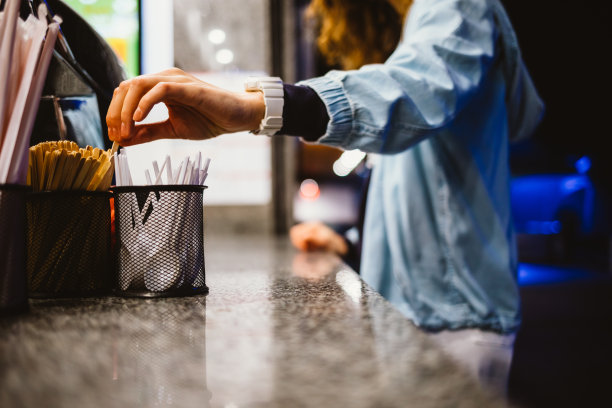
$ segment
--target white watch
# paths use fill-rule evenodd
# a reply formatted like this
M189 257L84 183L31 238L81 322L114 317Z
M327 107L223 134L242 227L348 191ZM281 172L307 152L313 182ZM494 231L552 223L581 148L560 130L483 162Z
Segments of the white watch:
M245 90L249 92L260 91L263 93L265 106L265 113L258 129L251 132L255 134L272 136L281 129L283 121L282 115L284 102L284 93L282 80L278 77L248 77L245 82Z

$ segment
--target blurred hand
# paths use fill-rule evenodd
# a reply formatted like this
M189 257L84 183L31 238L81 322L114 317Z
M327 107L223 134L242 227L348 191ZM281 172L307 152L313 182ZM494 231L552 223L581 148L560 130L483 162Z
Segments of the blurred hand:
M211 138L222 134L257 129L265 112L265 107L262 92L233 92L213 86L177 68L173 68L159 73L139 76L122 82L115 90L108 111L106 119L110 139L124 146L142 143L165 138L174 138L198 140ZM135 122L142 121L156 104L161 102L167 106L169 117L165 122L135 125Z
M304 251L326 251L333 252L341 256L347 254L348 250L347 244L343 237L337 233L331 228L320 222L304 222L291 227L289 234L292 244L298 249Z

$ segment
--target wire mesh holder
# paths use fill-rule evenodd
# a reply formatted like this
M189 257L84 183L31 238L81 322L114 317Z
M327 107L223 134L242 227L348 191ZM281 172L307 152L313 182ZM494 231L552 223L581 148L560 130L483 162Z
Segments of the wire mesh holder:
M158 186L135 186L113 187L115 212L117 279L115 293L121 296L144 297L159 297L186 296L209 293L205 283L203 193L207 187L194 185L160 185Z
M29 298L65 298L99 296L111 294L115 271L111 248L111 223L110 200L113 195L109 192L81 191L67 190L69 191L48 191L28 193L26 200L26 212L27 226L26 230L27 244L26 266Z
M20 185L8 184L1 184L0 189L0 316L13 315L27 311L29 307L27 293L27 288L25 268L25 255L26 251L25 228L26 223L25 210L25 197L30 187Z

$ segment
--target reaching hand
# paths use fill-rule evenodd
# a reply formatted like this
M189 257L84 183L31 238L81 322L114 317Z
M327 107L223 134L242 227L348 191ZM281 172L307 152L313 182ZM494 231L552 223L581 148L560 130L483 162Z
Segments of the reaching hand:
M173 68L156 74L143 75L123 82L115 90L108 111L106 119L110 139L123 146L132 145L165 138L191 139L195 140L212 138L221 134L257 129L265 111L265 106L261 92L233 92L213 86L177 68ZM157 103L164 103L167 107L169 117L165 122L135 125L135 123L143 120Z
M307 222L294 225L289 232L291 241L296 248L305 251L327 251L334 252L339 255L345 255L348 251L348 246L344 238L337 233L331 228L320 222Z

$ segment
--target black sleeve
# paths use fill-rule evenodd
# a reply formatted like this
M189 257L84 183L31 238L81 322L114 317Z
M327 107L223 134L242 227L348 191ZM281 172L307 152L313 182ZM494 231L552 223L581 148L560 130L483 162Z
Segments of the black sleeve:
M284 92L283 125L279 133L280 134L302 137L305 141L315 141L325 133L329 119L326 107L316 92L311 88L307 86L303 86L283 84Z

